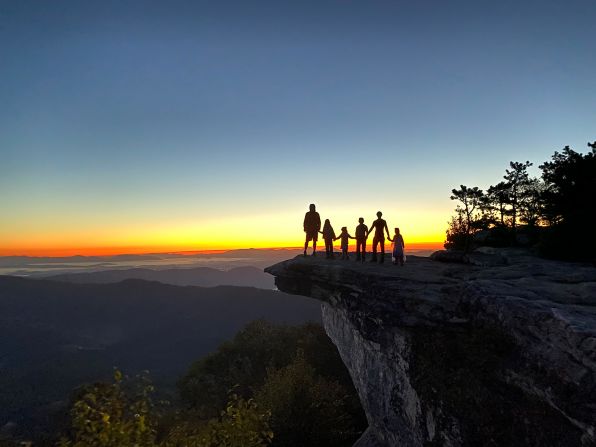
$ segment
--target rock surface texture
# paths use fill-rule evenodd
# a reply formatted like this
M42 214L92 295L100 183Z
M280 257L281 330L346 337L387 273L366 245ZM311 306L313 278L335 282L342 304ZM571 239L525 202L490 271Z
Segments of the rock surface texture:
M484 252L461 263L455 263L443 254L428 258L409 257L405 267L299 257L266 268L275 278L280 291L321 299L324 324L350 372L368 418L369 427L356 446L596 446L596 267L543 260L516 251L501 251L497 253Z

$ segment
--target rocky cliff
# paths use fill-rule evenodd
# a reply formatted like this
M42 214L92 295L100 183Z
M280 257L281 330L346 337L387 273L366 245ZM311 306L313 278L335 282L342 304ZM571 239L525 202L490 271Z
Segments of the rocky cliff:
M356 446L488 446L492 445L569 446L596 445L596 270L593 266L553 262L530 257L514 250L497 253L483 253L456 259L438 254L435 259L410 257L404 268L300 256L265 269L274 276L280 291L321 299L325 328L338 349L351 374L369 421L369 427Z

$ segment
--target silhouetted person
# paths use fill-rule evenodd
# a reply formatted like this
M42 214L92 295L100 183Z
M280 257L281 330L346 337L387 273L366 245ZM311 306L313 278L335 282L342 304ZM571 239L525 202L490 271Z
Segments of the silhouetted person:
M365 262L366 244L367 239L368 227L364 224L364 220L361 216L359 219L359 225L357 226L355 231L356 245L357 261Z
M340 235L336 238L341 240L342 259L344 259L349 260L348 247L349 243L349 239L354 239L347 231L347 227L343 227L342 226Z
M318 212L316 212L316 208L314 204L310 204L309 210L305 215L303 226L304 230L306 234L306 238L304 246L304 256L306 256L307 252L308 245L311 240L313 241L313 256L316 256L316 246L318 238L318 233L321 227L321 222L320 217Z
M393 264L396 265L398 264L402 266L404 265L404 260L405 256L404 251L405 246L404 241L399 228L395 228L395 234L392 240L391 237L387 237L389 241L393 242L392 252Z
M373 253L371 262L377 262L377 245L381 244L380 245L381 253L379 262L382 263L384 262L384 249L385 237L384 232L386 231L388 237L389 237L389 233L387 224L385 220L381 218L383 212L379 211L377 213L377 218L372 224L369 230L369 235L374 228L375 232L373 239Z
M326 219L323 226L323 230L320 232L323 236L325 242L326 258L329 259L333 259L334 255L333 242L336 238L334 230L330 223L330 219Z

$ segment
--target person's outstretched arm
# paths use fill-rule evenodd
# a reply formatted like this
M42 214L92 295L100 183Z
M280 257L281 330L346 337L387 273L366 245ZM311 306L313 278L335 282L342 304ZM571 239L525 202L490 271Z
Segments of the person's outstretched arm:
M394 242L395 238L393 239L389 236L388 235L388 239L390 242Z
M384 228L387 234L388 238L390 237L390 232L389 232L387 223L385 220L384 224Z
M356 238L351 236L351 235L348 234L348 237L351 239L356 239Z

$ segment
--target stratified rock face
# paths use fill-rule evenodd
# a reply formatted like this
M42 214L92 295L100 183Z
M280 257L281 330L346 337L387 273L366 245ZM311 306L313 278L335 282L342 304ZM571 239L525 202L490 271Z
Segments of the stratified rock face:
M278 288L285 292L308 296L323 301L323 318L327 332L337 346L358 391L370 425L356 446L503 446L508 445L557 446L596 445L596 269L587 266L546 261L511 251L501 251L491 263L491 253L483 253L479 261L460 264L433 261L428 258L409 257L405 267L299 257L269 267L267 271L275 276Z

